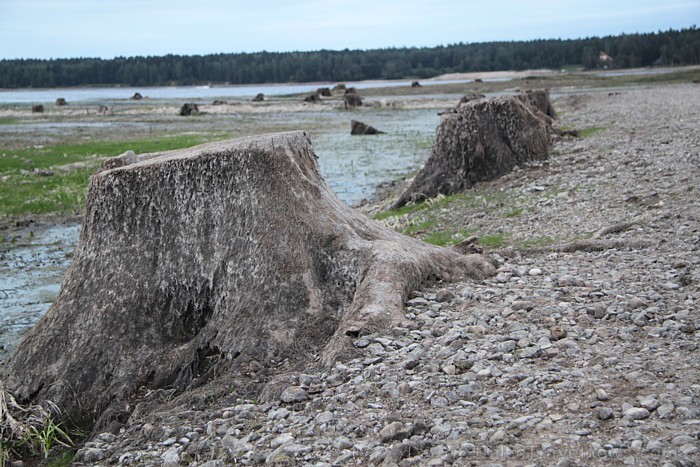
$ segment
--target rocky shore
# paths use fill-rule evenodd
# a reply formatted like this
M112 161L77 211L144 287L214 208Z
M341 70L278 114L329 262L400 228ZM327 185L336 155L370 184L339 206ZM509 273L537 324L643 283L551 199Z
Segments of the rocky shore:
M162 389L143 396L144 417L137 407L123 426L93 437L78 453L74 461L83 465L183 465L211 467L236 464L317 465L696 465L700 455L700 364L698 359L700 282L700 207L697 190L700 182L700 87L689 84L620 91L566 94L554 100L560 127L596 130L580 138L564 137L555 143L550 162L521 168L504 178L475 188L480 194L499 193L518 203L519 216L485 216L482 208L454 203L441 211L444 224L469 226L484 234L500 233L519 240L516 247L489 251L499 264L498 275L482 282L441 283L410 295L402 322L383 333L357 338L353 344L364 352L360 358L289 375L281 398L273 401L239 399L235 386L185 401Z

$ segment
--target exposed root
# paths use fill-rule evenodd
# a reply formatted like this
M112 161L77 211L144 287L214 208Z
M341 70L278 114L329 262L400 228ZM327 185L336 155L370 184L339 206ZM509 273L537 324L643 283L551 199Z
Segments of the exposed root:
M47 408L41 405L32 404L24 407L15 400L14 396L5 390L3 382L0 380L0 452L2 456L0 463L7 460L10 454L8 451L25 442L38 429L42 429L51 417L51 413L56 407L49 403Z
M636 225L640 225L642 223L639 221L632 221L630 222L625 222L619 223L603 228L599 230L593 234L592 239L599 239L607 235L619 233L628 230Z
M578 240L566 243L556 244L518 250L522 254L555 253L587 252L602 251L613 249L641 249L651 246L652 242L644 240L596 240L590 239L588 240Z

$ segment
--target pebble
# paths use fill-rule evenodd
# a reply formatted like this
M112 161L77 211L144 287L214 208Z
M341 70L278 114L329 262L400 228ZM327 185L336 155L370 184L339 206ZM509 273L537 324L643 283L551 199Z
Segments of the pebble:
M287 403L301 402L307 400L307 393L303 388L294 386L288 388L284 390L280 397L280 401Z
M379 438L382 443L388 443L386 442L401 440L407 438L411 435L411 430L408 426L401 422L393 422L383 428L379 433Z
M596 409L596 415L598 419L603 420L608 420L613 418L614 414L613 410L611 408L607 407L600 407Z
M631 419L636 420L640 420L648 418L650 416L650 412L646 409L641 407L632 407L625 411L625 416Z

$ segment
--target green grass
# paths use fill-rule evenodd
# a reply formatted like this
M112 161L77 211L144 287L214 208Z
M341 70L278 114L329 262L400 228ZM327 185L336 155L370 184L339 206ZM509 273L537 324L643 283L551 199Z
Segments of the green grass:
M193 146L213 139L201 136L187 135L178 136L126 141L99 141L82 144L49 146L38 148L4 151L0 156L0 173L13 169L21 169L30 170L36 168L48 168L83 161L91 156L114 157L128 150L133 150L136 154L170 150Z
M16 117L0 117L0 125L11 124L16 124L20 122L20 119Z
M489 248L498 248L502 247L505 243L505 236L502 234L488 234L490 235L485 235L479 238L478 243L484 247Z
M589 127L591 128L587 128L580 130L579 135L579 137L583 138L588 137L599 132L604 130L604 128L598 127Z
M522 248L526 249L539 247L554 244L556 239L548 236L543 237L539 237L526 240L522 242Z
M456 232L454 231L439 231L433 232L421 239L425 242L439 246L450 246L460 242L474 233L474 231L472 230L463 229Z
M51 146L2 152L0 159L0 218L25 215L58 214L75 214L81 211L84 205L88 181L91 175L99 166L101 160L118 155L128 150L133 150L136 154L170 150L189 147L216 139L214 135L182 135L178 136L126 141L97 141L83 144ZM43 176L33 172L33 169L50 170L54 175Z
M516 217L520 215L524 212L524 208L511 208L501 213L500 216L502 218L511 218Z
M477 198L471 193L461 193L447 196L438 195L438 197L430 199L420 203L406 205L400 208L387 210L377 213L374 217L375 220L383 220L392 217L400 217L410 213L441 208L446 206L455 201L464 201L470 203L475 203Z
M435 221L431 219L414 224L412 224L405 228L401 229L401 232L407 235L412 235L416 233L428 230L432 228L436 225Z

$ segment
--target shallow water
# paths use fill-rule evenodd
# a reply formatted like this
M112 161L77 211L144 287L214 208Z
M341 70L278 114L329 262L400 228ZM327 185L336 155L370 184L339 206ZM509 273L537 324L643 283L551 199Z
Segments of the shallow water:
M250 98L262 93L267 96L278 96L314 92L320 87L333 87L335 83L309 83L305 84L269 84L218 86L174 86L152 87L101 87L79 88L63 88L0 90L0 104L7 105L30 104L53 104L57 98L62 97L69 103L111 103L117 101L127 101L138 92L143 96L144 100L131 102L146 102L150 99L168 100L199 99L211 100L217 98ZM396 81L376 81L346 82L347 86L363 89L381 87L411 86L411 81L400 80ZM420 80L423 86L439 84L467 83L473 80ZM498 81L501 79L488 79L485 81Z
M0 358L12 349L19 339L45 312L58 294L64 273L69 264L78 239L80 224L61 224L55 226L35 228L29 227L9 234L0 245Z

